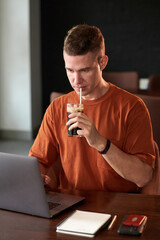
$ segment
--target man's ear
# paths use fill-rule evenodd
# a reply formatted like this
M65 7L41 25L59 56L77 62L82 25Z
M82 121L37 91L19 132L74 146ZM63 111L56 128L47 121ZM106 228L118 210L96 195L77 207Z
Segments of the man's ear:
M102 70L107 66L108 60L108 56L106 55L100 58L100 64L99 62L100 66L101 71Z

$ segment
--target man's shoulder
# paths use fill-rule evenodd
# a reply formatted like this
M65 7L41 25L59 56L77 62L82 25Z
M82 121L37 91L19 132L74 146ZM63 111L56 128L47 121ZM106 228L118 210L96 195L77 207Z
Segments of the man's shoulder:
M138 104L139 106L143 106L144 104L143 100L136 95L130 92L116 86L112 84L111 86L112 92L112 99L114 99L114 101L120 104L128 105L133 106Z
M114 94L116 98L116 96L119 98L123 98L121 99L126 98L136 100L138 100L138 97L134 94L124 89L120 88L117 86L110 83L110 89L113 97Z

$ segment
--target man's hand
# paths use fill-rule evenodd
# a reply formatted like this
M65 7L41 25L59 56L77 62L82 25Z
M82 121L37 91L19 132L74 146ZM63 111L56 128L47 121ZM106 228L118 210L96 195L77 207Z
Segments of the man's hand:
M56 189L57 189L57 185L55 181L54 181L47 175L41 174L41 175L44 185L46 191L52 191Z
M80 127L78 128L82 129L77 131L78 135L85 137L88 143L91 147L93 147L99 151L103 150L105 147L106 143L106 139L102 136L100 134L97 130L92 120L87 117L84 113L79 112L77 113L73 113L69 115L70 120L67 122L67 126L70 125L71 125L69 129L70 130L75 129L73 128Z

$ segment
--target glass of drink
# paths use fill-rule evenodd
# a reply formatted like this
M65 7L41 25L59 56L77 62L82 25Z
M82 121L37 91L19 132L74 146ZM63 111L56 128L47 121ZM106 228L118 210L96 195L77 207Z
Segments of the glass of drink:
M67 121L69 121L69 117L68 116L72 113L79 112L83 112L84 108L83 104L72 104L68 103L67 106ZM77 128L79 127L72 129L70 132L69 127L71 126L68 126L68 136L80 136L77 134L77 130L81 128Z

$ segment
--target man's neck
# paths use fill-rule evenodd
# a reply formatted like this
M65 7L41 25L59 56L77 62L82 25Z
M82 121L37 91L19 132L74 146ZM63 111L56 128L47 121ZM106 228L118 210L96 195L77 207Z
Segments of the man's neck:
M98 88L95 93L87 95L88 96L83 96L81 97L85 100L95 100L105 95L109 89L109 84L105 81L102 82L102 83Z

